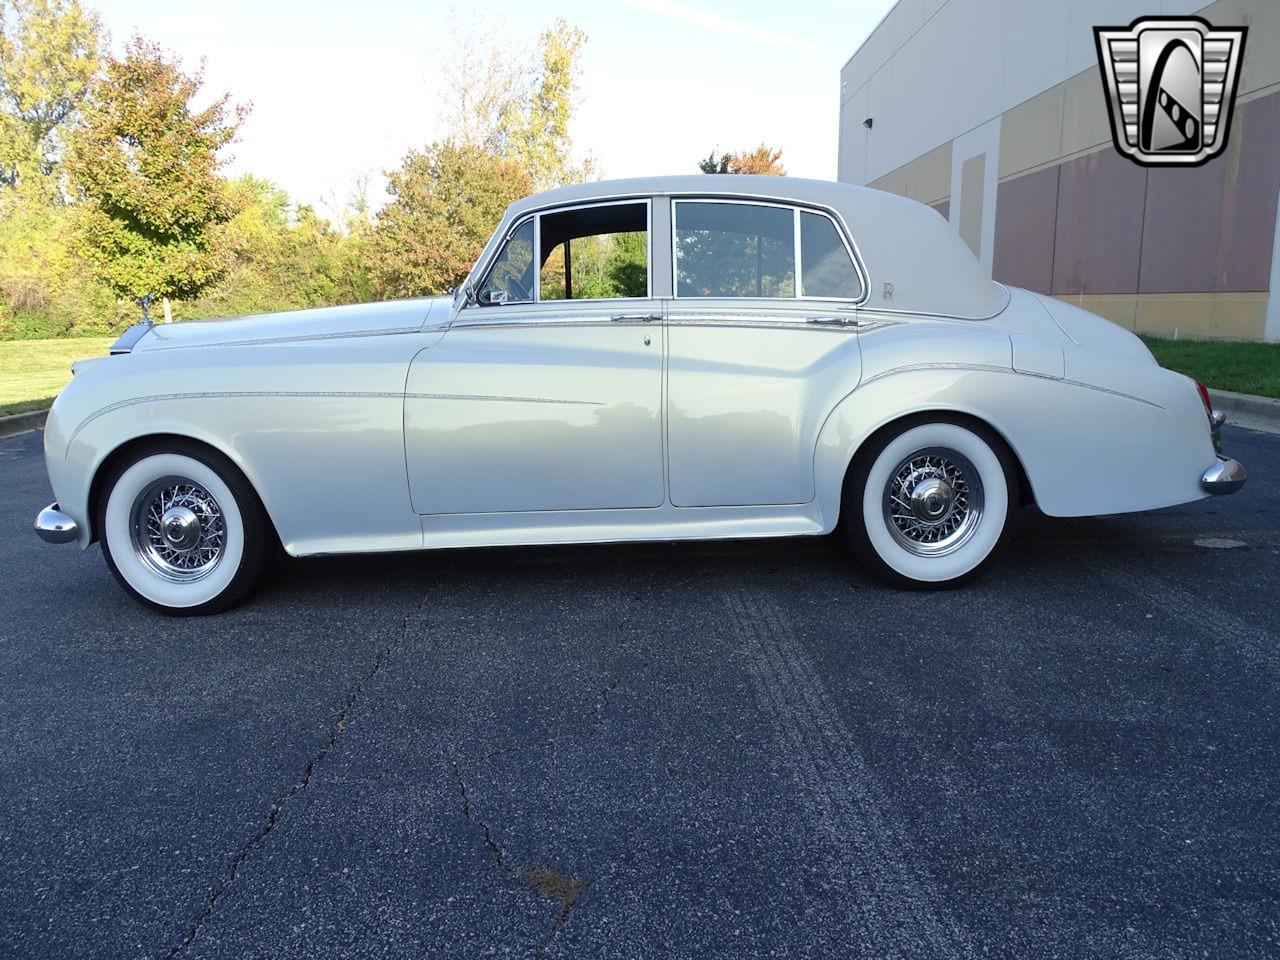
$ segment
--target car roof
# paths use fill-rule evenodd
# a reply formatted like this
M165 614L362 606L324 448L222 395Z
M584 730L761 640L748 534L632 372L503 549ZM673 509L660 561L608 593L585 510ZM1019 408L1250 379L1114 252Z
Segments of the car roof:
M1008 290L993 280L949 222L934 209L906 198L865 186L801 178L752 175L693 174L598 181L555 188L513 202L477 265L485 264L514 222L532 211L548 207L628 198L704 196L723 199L770 200L824 208L842 220L865 268L871 285L863 308L981 320L1000 312L1009 300Z

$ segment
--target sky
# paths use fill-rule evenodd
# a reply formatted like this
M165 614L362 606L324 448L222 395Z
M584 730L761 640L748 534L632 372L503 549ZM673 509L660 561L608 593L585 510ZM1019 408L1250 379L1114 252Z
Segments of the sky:
M587 33L573 136L607 178L691 172L712 149L733 150L765 143L783 150L783 163L792 175L829 179L836 177L840 69L892 5L894 0L563 0L552 3L455 0L456 16L477 17L519 56L531 49L539 30L559 16ZM253 105L226 167L230 174L251 173L274 181L324 214L346 201L359 177L371 178L370 202L377 208L384 199L382 172L397 167L406 152L443 136L439 113L440 67L449 54L449 0L214 0L202 3L152 0L89 0L100 12L115 52L136 32L177 54L189 70L204 60L207 89Z

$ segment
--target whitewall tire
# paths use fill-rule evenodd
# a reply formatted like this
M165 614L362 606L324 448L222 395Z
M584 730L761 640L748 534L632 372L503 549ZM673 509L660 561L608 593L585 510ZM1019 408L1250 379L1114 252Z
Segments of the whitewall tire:
M174 442L163 448L142 449L114 467L105 482L99 504L98 529L106 562L125 591L147 606L173 616L221 612L238 602L256 586L276 551L275 533L257 496L238 470L224 457L197 445Z
M931 588L954 586L975 576L993 554L1005 535L1017 493L1016 476L1009 453L997 436L977 424L939 419L925 422L916 421L873 440L854 460L846 485L843 503L845 532L862 565L879 578L896 586Z

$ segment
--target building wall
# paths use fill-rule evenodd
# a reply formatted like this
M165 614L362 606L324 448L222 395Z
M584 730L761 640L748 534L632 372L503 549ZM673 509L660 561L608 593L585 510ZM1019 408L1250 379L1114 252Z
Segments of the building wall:
M1275 0L1219 0L1213 4L1074 0L901 0L843 70L839 179L873 185L930 204L946 217L996 279L1073 301L1137 331L1169 335L1280 339L1280 297L1269 296L1280 284L1277 208L1280 203L1280 3ZM1094 24L1125 24L1141 14L1185 15L1195 11L1213 23L1250 26L1228 150L1201 168L1152 170L1138 166L1114 150L1092 32Z

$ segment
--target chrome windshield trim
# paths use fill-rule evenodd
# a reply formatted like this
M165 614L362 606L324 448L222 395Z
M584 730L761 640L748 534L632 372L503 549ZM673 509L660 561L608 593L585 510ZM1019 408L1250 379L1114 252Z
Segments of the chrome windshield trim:
M154 322L150 320L142 320L127 328L115 342L109 348L109 355L117 355L130 353L134 347L154 326Z

